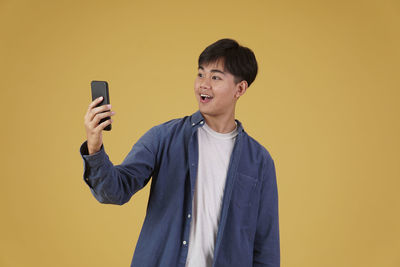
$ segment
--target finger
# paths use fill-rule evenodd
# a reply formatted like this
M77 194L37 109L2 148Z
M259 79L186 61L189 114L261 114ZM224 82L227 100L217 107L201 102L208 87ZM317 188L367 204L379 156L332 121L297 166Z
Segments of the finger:
M90 114L91 110L92 112L93 107L97 106L103 99L103 97L101 96L97 98L90 103L88 107L87 111L85 115L85 119L86 117L89 118L91 121L92 117Z
M113 122L113 121L114 120L111 119L107 120L98 125L95 129L97 131L101 131L107 126Z
M108 111L110 112L105 112L96 114L92 120L90 121L85 122L88 126L88 128L92 130L96 128L101 120L101 119L115 115L115 112L113 111Z
M110 111L111 107L110 103L109 105L103 105L99 107L93 108L90 112L88 118L89 116L89 120L93 120L93 119L97 114L102 113L108 111Z
M93 122L97 125L101 119L112 116L116 113L112 111L110 111L108 112L100 113L96 114L95 119L94 117Z
M97 107L93 108L92 111L92 112L96 113L94 114L101 113L107 111L109 111L111 108L111 104L106 104L108 105L104 105Z
M103 100L103 97L101 96L99 97L94 100L89 104L88 111L89 111Z

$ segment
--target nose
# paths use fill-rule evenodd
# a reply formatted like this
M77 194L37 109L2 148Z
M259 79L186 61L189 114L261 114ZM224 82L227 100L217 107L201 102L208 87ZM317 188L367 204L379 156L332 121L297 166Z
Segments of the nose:
M201 81L200 86L200 88L206 89L210 89L211 87L210 79L208 77L204 77Z

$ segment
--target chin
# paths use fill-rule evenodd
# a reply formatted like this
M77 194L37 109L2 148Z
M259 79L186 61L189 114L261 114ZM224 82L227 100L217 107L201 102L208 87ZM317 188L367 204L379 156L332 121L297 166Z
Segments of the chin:
M203 114L211 116L215 115L214 114L214 112L208 108L203 108L205 107L201 108L199 105L199 111Z
M198 108L202 113L204 113L208 114L207 109L208 111L208 109L204 107L203 108L200 104Z

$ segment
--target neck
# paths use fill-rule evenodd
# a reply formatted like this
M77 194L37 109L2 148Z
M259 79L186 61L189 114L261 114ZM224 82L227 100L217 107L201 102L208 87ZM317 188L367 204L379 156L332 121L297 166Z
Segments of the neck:
M205 121L210 128L219 133L228 133L233 131L236 127L235 118L234 113L226 115L214 116L202 113L203 117L204 117Z

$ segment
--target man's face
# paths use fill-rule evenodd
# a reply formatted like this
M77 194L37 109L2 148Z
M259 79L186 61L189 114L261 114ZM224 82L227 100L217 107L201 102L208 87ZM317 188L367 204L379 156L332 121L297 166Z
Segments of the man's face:
M237 99L238 84L236 85L234 81L234 77L231 73L224 71L223 60L216 61L218 62L202 65L200 65L198 69L198 74L195 80L194 87L195 96L199 104L199 109L201 113L212 116L218 116L228 114L234 114L235 106ZM202 95L208 96L208 98L203 96Z

